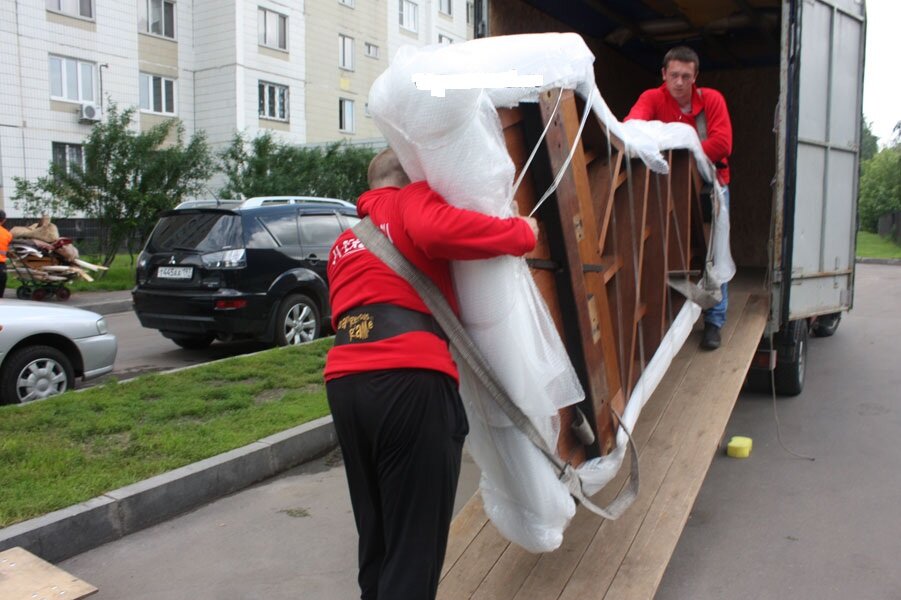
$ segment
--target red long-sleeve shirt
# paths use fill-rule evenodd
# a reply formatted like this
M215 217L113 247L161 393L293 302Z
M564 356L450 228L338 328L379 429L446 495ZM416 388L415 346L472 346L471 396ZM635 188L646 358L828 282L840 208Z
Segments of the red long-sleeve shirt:
M645 120L658 120L664 122L681 122L686 123L697 129L696 119L701 110L705 112L707 124L707 139L702 141L702 148L712 163L717 166L717 177L721 184L728 185L730 178L728 159L732 151L732 126L725 100L721 93L711 88L698 88L693 85L691 97L691 109L689 113L683 113L678 103L669 92L665 83L659 87L651 89L642 93L624 120L636 119Z
M367 216L386 233L400 252L437 285L455 311L459 311L450 272L450 260L484 259L506 254L520 256L534 248L536 240L528 223L518 218L502 219L451 206L423 181L402 188L386 187L363 193L358 202L358 215ZM390 304L430 314L418 293L388 266L367 250L350 229L338 236L329 256L328 274L334 327L341 314L356 307L373 304ZM409 332L374 342L345 344L333 347L328 353L325 370L326 380L366 371L402 368L420 368L440 371L458 379L458 372L445 341L429 332Z

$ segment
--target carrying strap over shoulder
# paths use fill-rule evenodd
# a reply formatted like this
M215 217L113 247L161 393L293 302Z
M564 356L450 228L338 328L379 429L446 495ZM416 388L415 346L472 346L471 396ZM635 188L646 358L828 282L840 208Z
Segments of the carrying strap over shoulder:
M485 358L467 333L445 298L434 282L408 261L370 219L366 217L353 227L353 231L369 251L380 259L413 287L445 332L457 354L476 375L504 413L529 440L544 454L557 470L559 478L566 486L571 495L592 512L606 519L616 520L634 501L637 496L639 487L639 471L638 454L630 433L622 423L620 416L616 415L627 436L631 459L629 483L607 507L599 507L593 504L584 493L578 471L559 457L554 450L550 449L532 422L510 398Z
M701 141L705 141L708 138L706 114L702 103L702 108L698 115L695 118L695 122L698 136ZM697 93L699 100L702 99L702 93L700 88L698 88Z

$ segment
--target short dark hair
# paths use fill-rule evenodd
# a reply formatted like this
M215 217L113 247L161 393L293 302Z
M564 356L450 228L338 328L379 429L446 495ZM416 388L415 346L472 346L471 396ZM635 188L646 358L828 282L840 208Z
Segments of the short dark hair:
M687 63L694 63L696 73L699 71L700 63L697 53L692 49L686 46L678 46L669 50L664 56L662 65L665 70L669 63L674 60Z
M4 221L6 218L6 214L4 210L0 209L0 222Z

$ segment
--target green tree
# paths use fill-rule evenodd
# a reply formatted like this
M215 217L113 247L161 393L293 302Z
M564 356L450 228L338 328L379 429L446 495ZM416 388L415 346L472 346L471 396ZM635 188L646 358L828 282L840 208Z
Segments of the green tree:
M304 148L280 142L266 131L248 142L241 133L237 133L228 147L219 154L227 183L219 192L220 197L284 195L302 195L337 198L353 201L367 188L366 176L368 165L376 151L370 148L354 147L340 141L323 147Z
M901 144L896 134L895 144L880 151L874 156L862 164L862 171L860 180L859 207L860 224L862 229L872 232L876 231L879 217L890 212L901 211ZM901 127L896 127L896 131L901 131Z
M47 175L30 181L14 177L16 189L12 200L28 215L47 213L65 216L80 213L97 221L99 229L99 251L103 265L109 265L124 244L131 254L142 243L156 222L157 212L173 207L187 197L200 193L214 171L215 163L203 132L197 132L186 145L184 127L179 120L171 119L142 132L136 132L130 127L134 113L133 107L121 112L111 102L105 120L95 125L83 146L84 165L71 164L65 167L51 162Z
M878 151L878 137L873 134L869 123L862 114L861 121L860 159L861 163L873 157Z

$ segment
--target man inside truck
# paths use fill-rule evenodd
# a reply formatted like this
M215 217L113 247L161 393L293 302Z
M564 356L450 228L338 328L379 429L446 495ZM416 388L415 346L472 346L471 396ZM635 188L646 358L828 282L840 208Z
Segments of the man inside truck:
M366 248L351 229L339 235L330 253L328 269L335 341L327 356L325 371L327 397L344 461L358 535L359 582L362 600L428 600L435 597L446 548L460 466L463 441L468 432L468 423L458 389L458 372L442 330L414 288ZM391 240L395 247L439 287L454 310L458 310L450 272L450 260L482 259L506 254L520 256L534 248L538 232L537 221L528 217L499 218L451 206L423 181L411 183L394 152L389 149L377 155L369 166L368 179L371 189L360 197L357 206L360 217L369 217Z
M695 83L699 72L699 56L690 48L682 46L673 48L666 53L661 71L663 84L642 93L624 120L636 119L687 123L697 130L704 152L717 169L717 179L723 187L725 204L728 209L730 175L728 160L732 150L732 126L726 103L722 94L715 89L697 87ZM702 348L713 350L720 347L721 341L720 330L725 323L728 304L727 283L722 285L722 301L704 312L705 327L701 343Z

